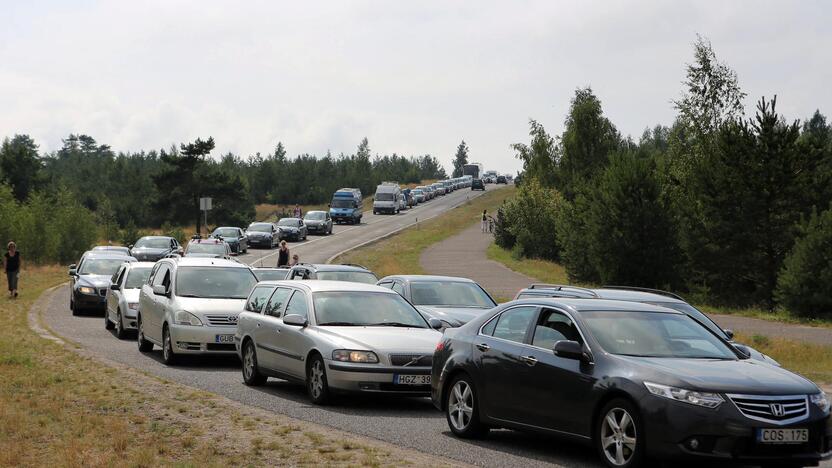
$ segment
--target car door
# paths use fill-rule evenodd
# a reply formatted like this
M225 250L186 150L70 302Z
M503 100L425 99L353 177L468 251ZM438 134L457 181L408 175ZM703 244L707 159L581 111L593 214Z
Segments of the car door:
M261 367L273 370L279 370L279 357L289 351L283 349L284 344L281 339L283 331L281 318L288 299L293 291L291 288L277 287L269 298L258 319L258 323L253 331L254 338L257 349L258 362Z
M239 229L237 230L238 240L238 253L242 253L243 250L247 250L248 246L248 243L247 238L245 234L242 230L243 229Z
M299 315L308 319L310 310L309 299L306 293L300 290L294 290L286 305L285 310L277 324L279 336L278 340L280 352L276 356L276 366L277 370L300 379L305 378L305 355L308 349L307 342L305 335L306 327L291 326L283 323L282 318L291 314Z
M531 410L526 402L517 397L517 382L520 378L528 381L529 365L521 358L528 353L528 344L529 332L539 309L535 306L522 305L508 308L485 325L479 335L475 337L473 352L474 361L481 371L481 377L478 382L483 401L482 407L484 412L491 417L508 421L523 422L527 417L527 413Z
M528 372L521 375L527 380L517 380L517 388L522 390L521 397L535 410L530 413L531 418L529 423L539 427L576 434L590 435L593 404L593 400L589 398L596 379L593 373L594 368L592 364L575 359L569 359L556 356L553 351L556 342L561 340L576 341L585 346L584 339L571 317L565 312L550 308L542 307L532 330L531 346L524 355L535 360L529 362Z
M106 309L109 318L114 318L119 305L121 290L113 290L112 287L107 290ZM113 276L111 280L111 284L115 284L119 286L119 288L123 287L122 283L126 274L126 266L122 265L119 269Z
M165 313L170 304L170 299L166 296L153 294L151 289L152 302L153 304L152 310L146 316L143 310L142 315L144 322L144 330L145 336L156 342L161 343L162 325ZM151 287L161 285L167 289L170 285L171 268L166 264L161 264L153 279Z

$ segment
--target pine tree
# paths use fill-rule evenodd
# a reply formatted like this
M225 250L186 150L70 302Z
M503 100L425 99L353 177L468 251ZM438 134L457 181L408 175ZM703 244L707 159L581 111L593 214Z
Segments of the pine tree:
M463 174L463 168L468 162L468 157L469 149L465 141L463 139L458 146L454 159L453 164L454 169L453 170L452 177L461 177Z

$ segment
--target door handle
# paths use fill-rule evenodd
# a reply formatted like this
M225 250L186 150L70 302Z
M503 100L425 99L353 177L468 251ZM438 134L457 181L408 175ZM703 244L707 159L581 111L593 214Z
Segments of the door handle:
M256 326L256 327L260 328L258 327L261 327L261 323L257 323Z
M521 356L521 359L526 362L526 364L530 366L534 366L538 361L538 359L532 356Z
M277 328L275 329L275 333L279 333L277 334L281 333L281 329Z
M489 350L490 348L490 346L484 343L476 345L476 346L480 351L485 352Z

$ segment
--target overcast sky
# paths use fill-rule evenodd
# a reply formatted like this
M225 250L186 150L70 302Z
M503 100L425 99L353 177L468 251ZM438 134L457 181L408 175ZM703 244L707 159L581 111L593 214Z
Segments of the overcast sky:
M214 136L218 154L230 151L242 156L270 152L280 140L291 154L352 153L365 135L374 154L436 155L447 168L461 138L471 146L470 158L503 173L521 168L508 145L528 140L528 118L539 119L552 134L559 134L575 88L590 85L602 101L605 113L625 135L639 136L646 126L671 123L675 114L670 101L678 96L696 32L710 38L718 57L737 70L750 113L758 97L778 94L778 109L790 119L809 117L815 108L832 115L832 2L694 1L592 2L454 1L212 2L208 1L32 2L0 0L0 137L28 132L45 152L55 150L69 133L86 133L120 151L163 148L199 137Z

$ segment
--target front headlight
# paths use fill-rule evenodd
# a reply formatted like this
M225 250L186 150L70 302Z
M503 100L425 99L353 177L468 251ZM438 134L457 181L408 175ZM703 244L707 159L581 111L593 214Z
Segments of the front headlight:
M139 304L137 303L128 303L128 308L132 310L138 310L139 308Z
M648 382L644 382L645 386L651 394L674 400L708 408L716 408L721 405L724 400L719 394L713 393L706 393L694 391Z
M810 395L810 401L818 407L823 413L829 412L830 408L830 402L825 392L821 391L820 393L816 394Z
M183 310L175 312L174 320L177 325L182 325L201 326L203 325L201 321L198 317L191 313Z
M79 291L83 294L89 294L91 295L96 294L95 289L91 287L90 287L83 286L79 288Z
M374 352L368 351L344 350L334 350L332 353L332 359L337 361L346 362L373 363L378 363L379 361L377 356Z

